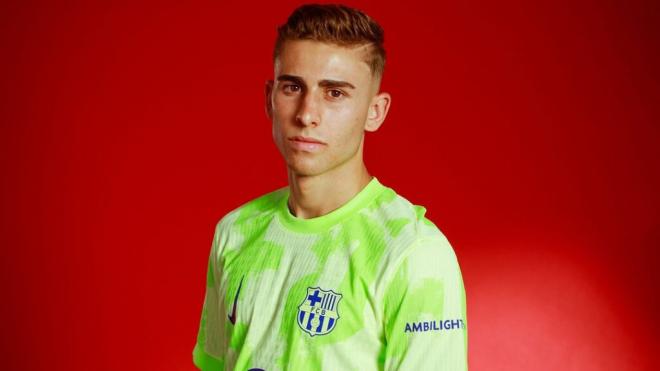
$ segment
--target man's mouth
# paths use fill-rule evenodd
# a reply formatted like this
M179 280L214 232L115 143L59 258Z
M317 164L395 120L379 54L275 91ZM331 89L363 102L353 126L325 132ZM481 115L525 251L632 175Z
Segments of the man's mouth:
M310 137L298 136L295 136L287 138L291 141L295 141L299 142L308 143L325 144L325 143L315 138Z
M307 152L310 152L318 150L327 144L317 139L310 137L298 136L288 137L288 139L294 149Z

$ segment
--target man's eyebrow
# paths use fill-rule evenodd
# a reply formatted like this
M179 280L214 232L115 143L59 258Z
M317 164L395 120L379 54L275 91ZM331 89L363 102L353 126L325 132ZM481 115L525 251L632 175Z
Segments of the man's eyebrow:
M355 89L354 85L346 81L326 79L319 81L319 86L324 87L345 87ZM297 76L284 74L277 77L277 81L290 81L302 86L306 86L302 78Z
M324 87L347 87L355 90L355 86L350 83L346 81L335 80L331 80L325 79L326 80L322 80L319 82L319 86Z
M284 74L277 77L277 81L288 81L293 82L301 86L306 86L302 78L301 78L297 76Z

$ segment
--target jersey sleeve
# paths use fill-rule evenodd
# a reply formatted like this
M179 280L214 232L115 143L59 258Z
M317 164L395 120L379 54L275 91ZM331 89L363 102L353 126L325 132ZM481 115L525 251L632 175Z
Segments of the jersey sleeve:
M433 370L462 371L467 370L467 329L465 291L459 266L454 251L444 235L438 232L437 236L427 237L420 239L410 247L393 272L384 294L383 314L385 342L385 370Z
M220 238L220 228L219 225L216 229L209 259L206 280L206 291L205 296L197 339L193 352L193 362L197 368L203 371L224 371L224 361L221 355L222 345L225 341L220 319L223 313L220 293L219 280L221 274L217 258L219 249L218 247Z

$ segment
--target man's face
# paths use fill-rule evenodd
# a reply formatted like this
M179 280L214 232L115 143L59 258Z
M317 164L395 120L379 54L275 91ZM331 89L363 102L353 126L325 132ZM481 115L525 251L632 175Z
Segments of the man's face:
M371 108L378 83L364 59L365 47L350 48L314 41L286 41L275 63L275 80L268 83L266 88L267 110L272 123L274 141L285 160L290 171L300 176L320 175L350 164L362 163L362 143L365 129L374 130L368 123L368 116L373 113Z

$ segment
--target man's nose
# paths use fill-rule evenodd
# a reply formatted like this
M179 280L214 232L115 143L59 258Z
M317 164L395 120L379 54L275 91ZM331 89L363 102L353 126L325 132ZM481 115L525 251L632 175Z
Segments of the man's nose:
M316 126L320 124L320 111L319 113L320 104L316 95L313 91L307 91L302 97L296 118L296 121L305 126L309 126L311 125Z

